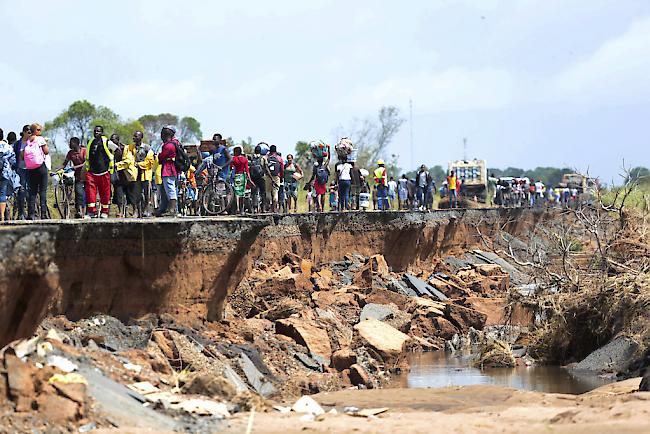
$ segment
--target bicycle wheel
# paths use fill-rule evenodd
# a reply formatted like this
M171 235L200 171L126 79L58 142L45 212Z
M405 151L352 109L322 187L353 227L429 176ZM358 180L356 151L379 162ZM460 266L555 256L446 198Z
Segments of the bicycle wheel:
M56 187L54 192L55 206L59 215L61 219L67 219L69 210L67 207L66 193L64 183L59 183Z
M208 185L204 191L202 202L203 208L208 215L216 215L224 213L228 211L232 205L234 200L234 190L230 184L222 180L217 180L216 182Z

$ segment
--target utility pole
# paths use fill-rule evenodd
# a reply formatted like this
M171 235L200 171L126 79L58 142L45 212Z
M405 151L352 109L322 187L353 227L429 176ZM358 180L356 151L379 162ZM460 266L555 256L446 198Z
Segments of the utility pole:
M414 154L413 133L413 106L412 101L410 98L409 100L410 118L409 122L410 130L410 165L411 171L414 167Z
M468 161L467 158L467 138L463 138L463 161Z

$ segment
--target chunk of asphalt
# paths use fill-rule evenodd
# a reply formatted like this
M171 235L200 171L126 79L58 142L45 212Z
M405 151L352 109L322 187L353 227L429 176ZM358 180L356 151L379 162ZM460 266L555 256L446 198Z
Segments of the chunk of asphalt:
M424 281L410 274L405 274L404 276L406 280L410 287L414 289L420 296L428 296L436 298L441 301L445 301L448 300L448 297L440 291L428 284Z
M394 278L390 278L387 285L387 289L394 292L407 296L414 297L418 295L415 291L404 284L400 281Z
M119 427L128 427L152 429L158 431L176 431L182 428L177 421L168 416L141 405L146 400L142 396L130 390L123 385L114 381L102 374L99 370L88 367L81 367L78 372L84 376L88 384L88 391L111 421Z
M294 357L302 363L306 367L316 371L322 372L322 365L307 355L303 353L296 353L295 352Z
M264 375L257 369L255 365L247 355L243 353L241 353L238 361L241 368L249 383L254 390L264 397L267 398L275 394L277 390L271 382L267 381Z

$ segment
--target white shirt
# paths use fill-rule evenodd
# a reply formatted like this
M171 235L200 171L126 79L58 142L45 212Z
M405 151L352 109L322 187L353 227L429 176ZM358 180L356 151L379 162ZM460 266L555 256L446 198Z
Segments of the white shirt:
M535 189L537 193L542 193L544 186L545 185L541 182L539 181L535 183Z
M393 180L388 182L388 190L390 194L395 193L397 188L397 184L396 181Z
M341 163L337 164L336 168L338 173L339 173L339 180L350 181L351 181L351 176L350 172L352 168L352 165L346 162L347 163Z

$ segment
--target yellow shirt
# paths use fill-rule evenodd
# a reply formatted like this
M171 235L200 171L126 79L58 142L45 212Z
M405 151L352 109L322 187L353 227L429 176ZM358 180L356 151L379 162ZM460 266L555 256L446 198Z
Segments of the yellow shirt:
M457 180L456 176L448 176L447 179L448 185L448 189L451 190L456 190Z
M135 162L135 164L139 170L139 181L151 181L153 176L153 169L155 165L156 161L153 151L150 148L146 155L144 160L140 162ZM130 152L132 152L135 160L135 155L137 154L136 145L134 144L129 145Z

